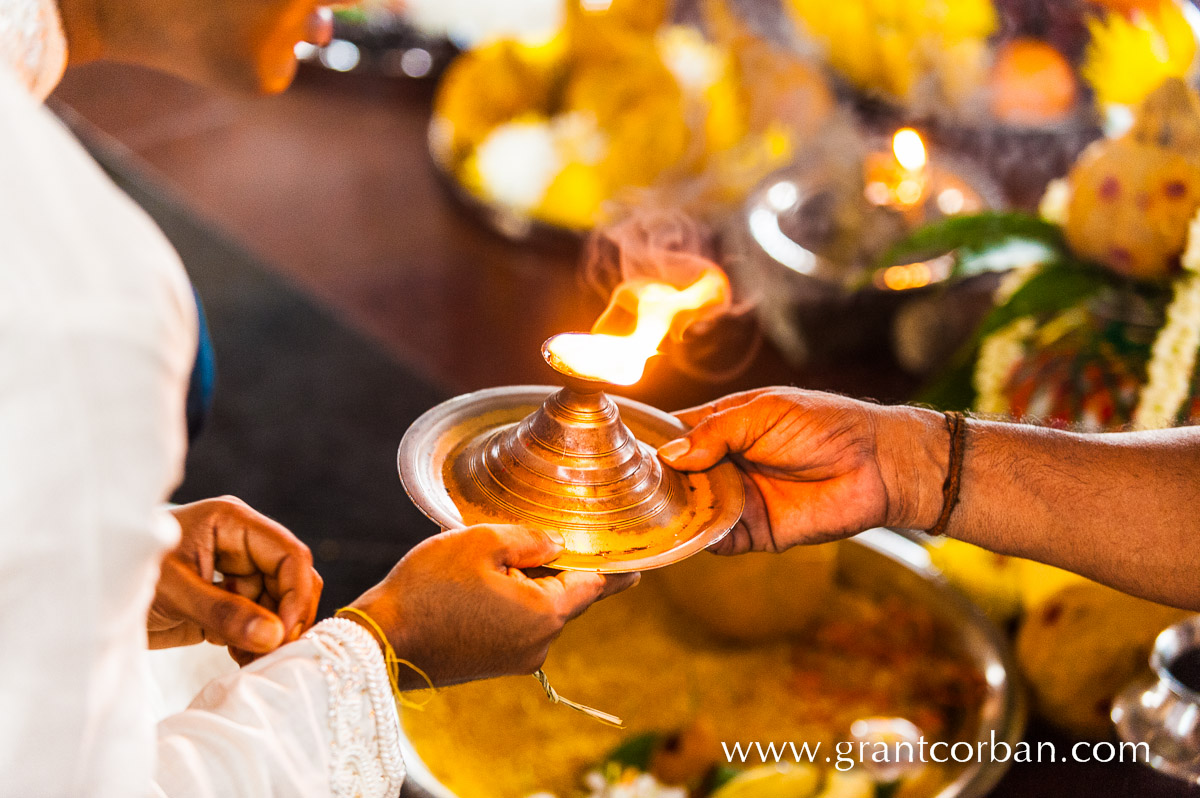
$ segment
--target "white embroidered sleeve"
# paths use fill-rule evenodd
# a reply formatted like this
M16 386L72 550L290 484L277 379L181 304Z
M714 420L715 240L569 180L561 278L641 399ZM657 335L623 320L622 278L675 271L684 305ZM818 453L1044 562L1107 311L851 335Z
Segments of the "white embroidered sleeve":
M399 720L378 643L360 624L342 618L323 621L301 639L239 671L209 684L186 711L165 719L159 726L159 755L156 794L173 798L237 798L241 796L276 796L283 798L396 798L405 773L399 747Z

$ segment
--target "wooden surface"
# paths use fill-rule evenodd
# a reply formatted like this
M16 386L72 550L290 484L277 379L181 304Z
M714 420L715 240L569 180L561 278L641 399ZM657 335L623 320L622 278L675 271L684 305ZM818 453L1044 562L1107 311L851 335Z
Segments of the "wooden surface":
M601 308L601 301L577 285L574 252L541 252L507 243L473 222L441 192L426 156L424 142L430 90L426 84L305 71L294 88L280 97L236 99L212 96L175 80L128 68L98 65L70 72L53 100L65 115L77 114L127 147L200 214L212 220L309 293L449 393L499 385L547 381L549 376L538 355L541 342L555 332L586 329ZM877 365L851 362L795 374L768 347L741 378L723 385L698 383L657 362L633 395L671 410L737 389L789 382L886 399L903 399L913 381ZM1053 763L1015 766L995 793L1001 797L1191 795L1187 789L1136 765ZM1031 739L1047 739L1047 731L1034 729ZM1060 755L1067 753L1069 742L1058 737Z

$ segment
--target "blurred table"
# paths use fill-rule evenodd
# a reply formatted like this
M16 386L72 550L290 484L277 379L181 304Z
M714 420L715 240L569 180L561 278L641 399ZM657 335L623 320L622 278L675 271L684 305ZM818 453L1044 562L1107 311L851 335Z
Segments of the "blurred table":
M287 94L270 98L221 98L170 78L127 67L96 64L70 72L52 102L83 136L109 136L134 153L144 166L180 194L182 200L217 225L447 393L498 385L546 382L550 377L539 356L542 341L556 332L587 329L602 308L602 301L577 284L575 251L543 252L511 244L473 223L440 189L426 154L425 133L431 88L423 83L305 71ZM744 376L722 385L704 384L685 378L658 359L632 395L671 410L731 391L775 383L795 383L887 400L902 400L914 386L912 380L881 363L851 362L795 374L766 346ZM993 794L1015 798L1074 796L1183 796L1195 792L1137 765L1064 762L1016 765ZM1054 741L1060 756L1069 756L1071 742L1035 726L1028 739Z
M452 393L499 385L546 382L551 379L540 358L540 344L553 333L588 329L603 306L602 300L576 281L577 250L544 251L512 244L476 224L442 191L426 153L425 136L431 88L427 83L304 70L293 89L275 98L220 97L169 77L118 65L92 65L70 71L52 101L63 111L70 109L129 149L203 214L437 385ZM743 377L717 386L689 380L658 359L631 395L671 410L744 388L795 382L883 399L902 399L915 387L911 380L879 364L853 363L797 375L772 350L766 347Z

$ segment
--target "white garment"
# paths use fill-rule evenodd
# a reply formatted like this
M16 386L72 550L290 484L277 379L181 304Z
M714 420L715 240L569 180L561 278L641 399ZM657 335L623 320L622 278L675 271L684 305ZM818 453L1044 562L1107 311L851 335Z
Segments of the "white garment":
M65 129L27 92L30 82L5 66L13 54L0 49L0 608L0 796L78 798L285 796L304 798L395 796L404 773L398 747L398 721L378 647L368 632L348 620L325 621L303 639L206 688L188 710L163 721L154 733L145 668L146 616L164 552L178 539L179 527L160 505L180 479L185 448L184 399L197 342L195 306L178 257L150 219L114 186ZM0 0L0 12L22 19L19 6L38 0Z

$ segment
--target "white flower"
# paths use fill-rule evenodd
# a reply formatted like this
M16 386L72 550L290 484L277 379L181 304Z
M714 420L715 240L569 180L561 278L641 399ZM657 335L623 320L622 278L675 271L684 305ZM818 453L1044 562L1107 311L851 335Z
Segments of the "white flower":
M687 789L680 787L671 787L663 785L649 773L628 771L616 782L609 782L600 771L592 771L584 776L585 787L588 791L587 798L688 798Z
M1016 320L989 336L982 342L974 374L974 384L977 394L975 410L987 414L1007 414L1011 408L1004 394L1004 388L1014 368L1025 354L1025 343L1034 333L1036 326L1033 318L1025 317Z
M1041 263L1032 262L1026 265L1013 269L1004 275L993 294L993 301L996 306L1003 305L1028 282L1040 272Z
M577 111L557 115L552 122L552 130L558 147L565 161L577 162L589 165L596 165L607 155L608 145L607 138L601 129L594 113L586 111Z
M1039 205L1039 215L1046 221L1061 226L1066 224L1071 193L1070 186L1065 178L1060 178L1051 181L1048 185Z
M1172 426L1189 395L1200 342L1200 273L1191 272L1175 280L1175 295L1167 310L1165 323L1154 342L1151 359L1147 367L1147 381L1142 390L1133 421L1137 429L1154 429Z
M1181 259L1182 266L1189 272L1200 272L1200 209L1190 222L1186 247Z
M488 198L508 208L522 212L530 212L540 204L550 184L563 168L564 163L557 139L548 120L534 118L514 121L497 126L476 149L476 163L482 187Z
M500 38L516 38L531 44L540 44L549 40L565 24L565 0L425 0L405 0L408 18L416 28L430 35L445 36L461 48L469 49Z
M676 25L663 29L657 36L657 47L662 60L685 91L702 94L719 81L727 68L728 58L722 50L707 41L699 30L688 26Z

